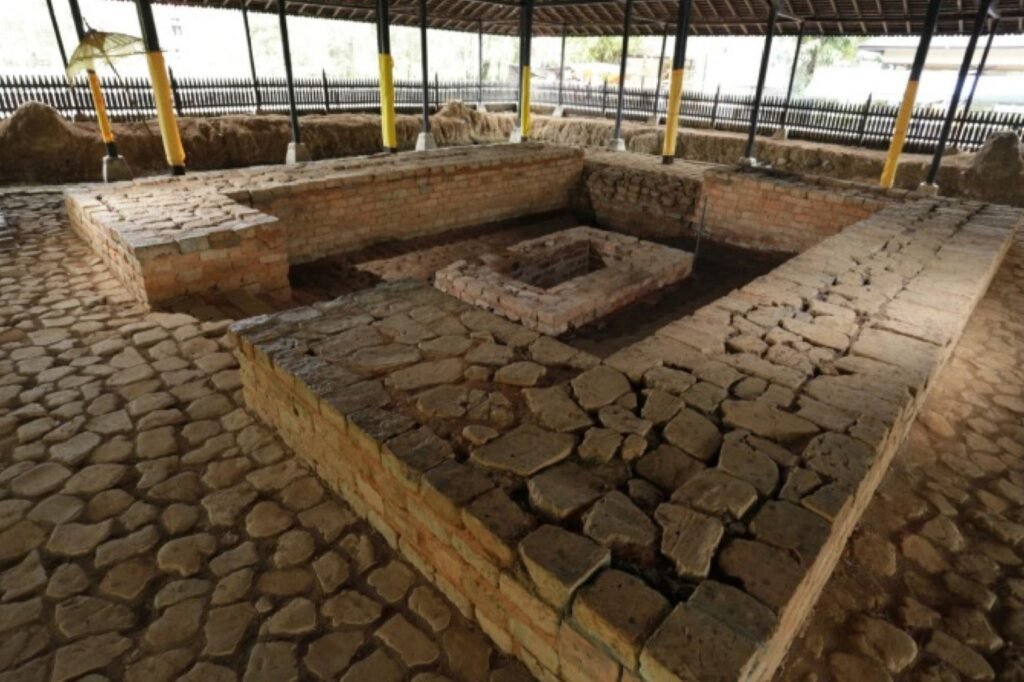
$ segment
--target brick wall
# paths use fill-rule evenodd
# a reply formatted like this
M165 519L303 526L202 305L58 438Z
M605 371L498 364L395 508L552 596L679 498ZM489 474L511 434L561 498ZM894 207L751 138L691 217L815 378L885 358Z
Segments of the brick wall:
M744 171L729 167L678 160L672 165L663 165L657 156L588 151L581 178L574 195L574 208L597 224L643 237L674 238L693 235L695 225L703 216L706 233L715 241L753 249L793 253L801 252L848 226L870 216L891 201L906 195L904 191L882 192L869 187L822 178L788 176L764 171Z
M118 223L101 200L81 194L69 194L65 201L72 228L102 259L135 299L150 304L185 295L210 291L231 291L238 290L287 298L290 292L284 232L274 219L266 216L253 216L207 234L190 234L167 240L157 240L117 229Z
M287 231L289 262L299 263L384 241L406 239L461 228L568 208L571 189L577 184L582 168L582 152L576 149L532 146L529 154L506 148L503 154L437 156L437 163L397 165L330 179L307 181L250 192L252 206L277 218Z
M847 183L841 186L837 182L804 177L797 178L766 173L719 168L708 170L704 176L701 202L706 199L705 230L709 239L748 248L781 252L798 253L872 215L892 200L891 195ZM698 205L696 219L704 207Z
M574 194L574 208L599 226L613 228L643 237L673 238L688 234L704 173L709 165L691 162L678 162L669 166L664 166L658 156L588 150L581 177Z
M621 679L638 680L612 656L581 633L574 621L543 601L528 587L529 579L514 572L515 547L502 538L470 506L461 508L456 500L464 493L435 478L432 483L389 451L354 418L346 417L243 338L238 346L242 355L241 369L246 403L316 470L317 475L343 498L457 607L465 617L473 619L501 650L522 660L541 682L616 682Z

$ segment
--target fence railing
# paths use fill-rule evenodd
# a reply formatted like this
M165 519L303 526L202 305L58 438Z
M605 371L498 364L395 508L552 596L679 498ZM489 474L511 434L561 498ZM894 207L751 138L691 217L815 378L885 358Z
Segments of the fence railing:
M897 105L872 102L869 96L862 104L820 99L792 99L785 119L791 138L876 148L888 146L898 110ZM289 107L284 78L234 79L181 78L171 77L176 109L181 116L207 116L242 113L286 113ZM0 76L0 119L9 116L21 104L29 100L47 103L69 119L87 120L95 118L90 94L84 79L71 87L63 76ZM294 82L299 113L316 113L372 110L380 106L377 80L337 78L322 74L320 78L300 78ZM681 114L682 125L732 131L747 130L754 96L717 92L684 92ZM615 110L619 90L615 85L589 86L569 84L560 90L555 84L539 83L533 86L533 101L539 104L561 104L571 113L610 117ZM108 111L114 121L136 121L155 117L156 112L148 80L140 78L105 78L103 82ZM961 108L954 124L951 142L964 149L978 149L990 133L1003 129L1024 135L1024 114L972 110L965 117ZM435 77L429 87L431 104L437 106L451 100L511 105L517 101L517 85L508 83L465 81L441 81ZM906 149L921 152L934 150L946 111L936 107L917 107L911 120ZM626 88L623 92L623 116L636 121L665 115L668 95L664 87L656 98L653 89ZM759 133L768 134L779 128L785 100L771 95L762 99ZM421 81L395 81L396 103L399 108L422 106Z

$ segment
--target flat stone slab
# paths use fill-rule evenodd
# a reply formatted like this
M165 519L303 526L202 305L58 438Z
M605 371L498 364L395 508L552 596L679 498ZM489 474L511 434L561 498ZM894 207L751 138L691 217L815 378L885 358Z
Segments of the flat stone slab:
M842 551L846 540L1006 250L1020 210L930 198L896 203L786 262L783 266L603 360L599 360L422 284L393 282L306 309L236 323L246 400L302 455L453 599L471 609L494 640L512 646L540 677L634 677L645 680L770 679ZM357 354L328 349L340 332L407 348L405 364L361 365ZM533 362L528 386L497 380L500 367ZM444 335L450 354L412 359L412 350ZM901 336L899 360L883 348L886 335ZM930 287L951 289L948 306L926 296ZM926 325L930 305L942 307L943 326ZM618 616L615 607L635 610L636 621ZM850 338L847 348L824 326Z

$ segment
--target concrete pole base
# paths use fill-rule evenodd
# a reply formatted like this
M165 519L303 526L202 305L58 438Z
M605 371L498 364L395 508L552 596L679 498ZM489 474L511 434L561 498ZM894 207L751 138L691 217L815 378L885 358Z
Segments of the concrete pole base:
M293 164L307 162L312 160L311 154L306 146L302 143L290 142L287 149L285 164Z
M646 123L650 125L660 125L660 116L656 116L652 115L646 119Z
M565 107L562 105L558 105L553 109L551 116L555 118L565 118Z
M923 182L915 189L914 194L918 196L929 197L934 197L939 195L939 186L933 183Z
M626 152L626 144L624 138L614 138L609 141L606 148L610 151L621 152Z
M757 168L761 166L757 159L753 157L743 157L739 159L738 163L741 168Z
M480 102L481 103L478 103L476 108L478 112L485 113L488 111L486 106L484 103Z
M112 182L132 180L133 176L129 166L123 156L113 157L108 156L103 158L102 169L103 182Z
M788 127L782 127L784 128L779 128L774 131L771 138L777 140L789 140L789 131Z
M437 149L437 145L433 134L429 132L422 132L418 134L415 149L417 151L425 151Z
M523 139L521 127L515 126L510 134L509 141L511 143L519 143L523 142Z

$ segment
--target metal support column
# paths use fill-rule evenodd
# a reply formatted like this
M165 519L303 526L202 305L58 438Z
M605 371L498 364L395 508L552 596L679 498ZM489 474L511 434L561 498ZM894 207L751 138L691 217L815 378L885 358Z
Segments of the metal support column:
M769 4L769 13L765 39L751 114L751 118L743 162L752 165L757 164L754 155L754 146L760 115L761 104L770 56L771 49L777 18L777 11L774 4Z
M482 21L478 27L478 110L484 111L483 98L484 63L483 56L483 38Z
M692 0L679 0L671 79L666 112L666 127L664 135L662 157L663 164L672 164L675 158L686 55L687 40L689 28Z
M616 151L626 151L625 142L621 136L621 127L623 115L624 95L628 56L629 36L631 31L633 0L626 0L624 11L624 30L621 49L619 79L615 121L612 139L608 143L609 149Z
M301 130L297 110L287 21L286 0L277 0L277 6L280 32L286 79L286 87L288 96L290 121L292 140L288 146L286 154L286 163L292 164L311 160L311 155L301 140Z
M517 115L517 127L512 134L512 141L528 141L532 126L531 97L531 51L533 0L521 0L520 17L520 82L519 105Z
M804 36L804 23L801 21L797 36L795 50L792 62L786 94L780 118L780 123L779 127L783 137L787 137L787 130L786 126L788 118L788 113L792 95L799 60L800 52Z
M983 50L980 61L976 70L972 85L965 102L960 124L954 136L956 146L963 144L963 136L966 131L966 123L968 115L972 107L974 97L978 84L985 68L994 37L997 33L998 25L1000 18L997 16L991 20L989 27L989 32L985 47Z
M564 23L562 27L559 72L558 83L558 95L557 104L559 108L563 107L564 71L565 67L566 35L566 27Z
M653 118L652 123L656 125L658 122L659 103L660 96L661 76L666 52L668 32L665 32L662 37L661 50L657 68L653 110L652 114Z
M389 0L377 0L377 34L382 140L384 150L393 153L397 153L398 147L396 124L393 78L393 60L390 51Z
M242 14L251 76L255 99L256 113L259 114L262 108L262 97L257 76L248 17L247 7L243 5Z
M416 151L424 151L436 148L436 143L432 134L429 115L429 84L427 30L427 0L419 0L419 11L421 54L422 82L422 128L417 140Z
M104 158L102 171L104 181L108 182L131 179L132 175L126 161L120 155L113 133L99 77L93 69L87 69L87 77L97 117L97 121L107 154ZM85 36L84 23L77 0L68 0L78 40L81 42Z
M167 67L161 50L150 3L150 0L136 0L136 7L147 57L147 61L161 135L167 162L173 175L183 175L185 171L185 154L175 113Z
M66 69L68 65L68 60L63 41L60 31L55 12L53 7L52 0L46 0L49 14L54 34L61 57L63 67Z
M993 2L993 0L980 0L971 36L967 44L955 87L940 133L939 140L924 184L935 187L937 176L950 132L959 106L960 99L971 65L978 40Z
M930 0L927 10L922 34L920 38L900 108L898 113L880 181L880 187L885 188L893 187L900 157L906 138L914 106L920 78L927 56L931 40L937 23L941 0Z

